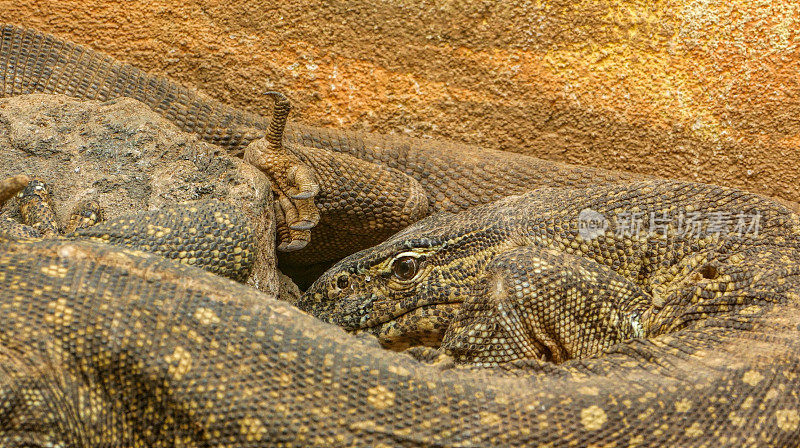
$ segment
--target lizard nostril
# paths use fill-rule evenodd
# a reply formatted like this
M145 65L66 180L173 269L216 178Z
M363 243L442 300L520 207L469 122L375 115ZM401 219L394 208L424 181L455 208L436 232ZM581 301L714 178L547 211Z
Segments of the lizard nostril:
M336 280L336 286L340 289L346 289L349 285L349 280L348 275L344 274L339 276Z
M713 266L709 265L704 265L699 271L703 278L708 279L715 279L717 278L719 274L717 269Z

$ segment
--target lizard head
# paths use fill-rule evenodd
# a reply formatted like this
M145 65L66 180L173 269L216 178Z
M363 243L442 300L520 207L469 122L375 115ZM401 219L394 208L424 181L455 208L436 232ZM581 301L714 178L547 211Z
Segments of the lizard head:
M352 332L369 332L375 334L386 348L399 350L418 345L438 347L454 313L477 281L484 267L494 252L495 247L503 243L504 227L495 221L483 219L453 219L453 215L442 213L418 222L395 235L380 245L354 254L342 260L331 268L310 287L298 304L300 308L325 321L337 324Z

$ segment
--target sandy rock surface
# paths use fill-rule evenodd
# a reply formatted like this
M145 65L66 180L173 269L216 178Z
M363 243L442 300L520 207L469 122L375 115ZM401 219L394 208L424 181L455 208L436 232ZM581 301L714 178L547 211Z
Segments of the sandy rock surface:
M162 205L185 201L214 198L238 205L250 219L259 238L260 249L255 270L248 282L265 292L277 293L285 281L279 282L274 255L274 224L269 182L261 172L239 159L227 156L222 149L198 140L194 135L186 134L139 102L131 99L112 100L104 103L92 101L83 102L57 95L25 95L0 100L0 178L21 173L42 178L50 185L57 214L62 224L81 200L97 199L109 218L136 211L157 209ZM13 213L13 201L5 208L5 213Z
M0 19L41 29L102 51L137 66L200 89L221 101L265 115L272 104L260 94L268 89L286 91L296 107L293 119L324 126L448 138L562 161L740 187L771 196L800 201L800 7L796 0L666 1L613 0L483 1L400 1L354 0L350 1L172 0L0 0Z

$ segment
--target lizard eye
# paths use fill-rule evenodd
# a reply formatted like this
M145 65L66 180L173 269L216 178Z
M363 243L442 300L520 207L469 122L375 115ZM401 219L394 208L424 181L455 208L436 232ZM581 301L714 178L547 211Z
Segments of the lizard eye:
M419 259L415 256L407 255L397 257L392 263L391 268L392 272L397 279L403 281L409 281L415 277L419 269Z

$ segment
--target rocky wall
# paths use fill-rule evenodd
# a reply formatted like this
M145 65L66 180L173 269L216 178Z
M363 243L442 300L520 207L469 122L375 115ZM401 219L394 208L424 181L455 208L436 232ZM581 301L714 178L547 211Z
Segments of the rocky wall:
M288 92L296 107L295 119L318 125L454 139L564 161L735 186L796 201L800 199L800 5L793 0L711 2L703 0L636 1L552 0L500 2L488 1L281 1L231 0L148 1L0 0L0 20L38 28L92 47L136 65L199 88L218 99L258 113L268 113L271 101L260 94L269 88Z

